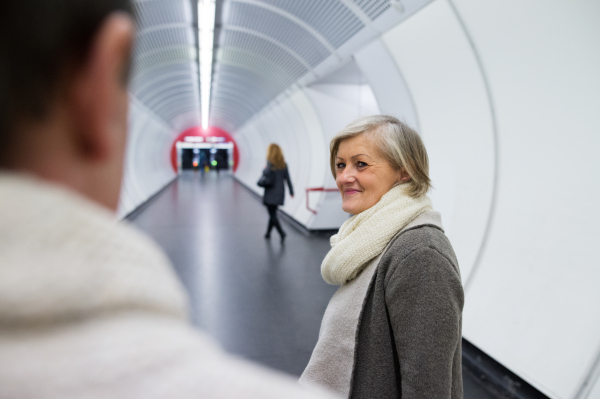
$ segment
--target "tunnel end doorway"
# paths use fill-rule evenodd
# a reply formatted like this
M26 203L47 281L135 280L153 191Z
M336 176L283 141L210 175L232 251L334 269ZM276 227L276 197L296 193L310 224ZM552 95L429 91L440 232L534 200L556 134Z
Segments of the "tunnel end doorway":
M236 142L230 134L222 129L214 127L204 128L197 126L186 130L179 135L173 143L171 151L171 162L175 172L180 173L184 170L202 170L203 172L214 170L218 171L229 170L236 171L239 163L239 153Z

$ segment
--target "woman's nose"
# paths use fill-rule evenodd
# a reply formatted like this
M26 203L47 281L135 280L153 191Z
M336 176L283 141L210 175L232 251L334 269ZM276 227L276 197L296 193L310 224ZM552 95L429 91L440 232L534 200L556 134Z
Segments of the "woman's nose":
M351 168L346 168L340 172L337 179L340 184L342 184L351 183L355 181L355 171Z

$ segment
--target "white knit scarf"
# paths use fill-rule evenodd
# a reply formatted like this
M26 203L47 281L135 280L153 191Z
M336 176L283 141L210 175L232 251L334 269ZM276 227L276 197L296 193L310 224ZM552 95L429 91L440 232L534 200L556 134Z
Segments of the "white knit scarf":
M330 242L332 247L323 261L321 267L321 273L324 280L328 283L334 285L342 285L352 280L362 271L369 261L381 254L390 240L406 225L424 212L432 209L431 200L425 195L414 198L406 193L409 186L405 183L392 188L372 207L358 214L353 216L344 223L337 234L331 237Z

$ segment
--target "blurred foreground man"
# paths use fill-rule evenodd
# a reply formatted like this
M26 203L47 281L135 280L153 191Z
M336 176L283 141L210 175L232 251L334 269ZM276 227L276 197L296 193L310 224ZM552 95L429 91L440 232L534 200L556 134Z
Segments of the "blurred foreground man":
M117 208L125 148L128 98L126 86L134 29L128 3L124 0L1 0L0 9L0 398L321 398L326 396L304 392L295 382L239 360L228 357L186 323L186 297L163 253L143 235L116 221L112 212Z

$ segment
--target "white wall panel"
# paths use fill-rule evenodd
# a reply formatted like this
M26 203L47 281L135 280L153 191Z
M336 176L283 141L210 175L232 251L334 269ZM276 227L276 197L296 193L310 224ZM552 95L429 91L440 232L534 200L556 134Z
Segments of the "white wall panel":
M587 375L600 347L600 269L597 265L600 257L600 212L595 201L600 195L600 164L596 155L600 144L600 80L597 75L600 68L600 3L596 1L487 1L484 8L478 1L456 0L456 6L479 51L489 78L499 122L500 176L496 214L488 246L468 297L465 319L465 334L477 345L552 397L572 399Z
M260 176L260 174L266 163L266 149L267 143L261 136L262 129L256 127L259 118L255 118L252 123L248 124L238 131L234 137L240 146L240 163L236 173L236 177L252 190L257 193L262 193L262 190L256 184Z
M371 88L366 84L314 84L304 89L314 106L323 127L323 135L327 157L326 167L329 172L329 142L341 129L358 117L379 113L377 102ZM319 212L314 223L315 228L337 228L347 220L349 215L342 210L342 202L339 193L325 193L319 205ZM325 188L337 188L336 183L331 173L327 173L324 184Z
M435 208L441 212L445 230L455 249L461 269L463 281L467 281L477 259L490 213L494 180L494 153L493 128L488 100L483 80L474 55L462 30L446 1L438 1L431 4L411 18L384 35L383 40L399 67L412 93L421 127L420 131L426 144L430 161L430 172L434 188L430 194Z
M310 171L305 188L311 188L324 187L328 173L328 152L327 143L324 139L322 127L317 113L309 99L303 90L299 90L290 96L290 100L298 111L303 122L302 127L304 133L302 139L309 147L308 156L305 160L310 167ZM328 228L332 222L328 220L329 212L321 207L321 203L325 194L318 192L312 192L308 194L309 206L313 209L319 210L316 217L306 208L306 192L302 192L298 191L298 195L302 200L304 205L297 210L295 217L299 220L306 220L307 224L310 228L317 229Z
M327 143L344 127L358 117L380 113L374 94L368 85L364 84L313 84L305 89L305 91L313 103L323 125L324 137Z
M309 140L306 137L306 129L301 115L291 99L286 99L286 101L282 101L279 106L281 116L284 117L284 129L289 130L289 142L286 150L286 154L294 156L288 164L289 170L293 183L300 182L306 187L310 179L311 170L314 166L311 163L311 149ZM294 183L295 192L295 196L287 201L284 210L298 220L305 220L306 224L310 224L311 215L306 208L305 203L305 190L300 190L300 186Z
M591 389L589 393L586 397L583 398L587 399L599 399L600 397L600 378L596 378L595 382Z
M126 150L124 172L119 207L117 213L118 217L123 217L147 200L175 177L170 161L170 153L174 132L143 105L132 96L130 100L128 141Z
M251 149L251 142L248 141L246 132L239 132L235 137L236 143L238 147L239 154L238 167L236 174L240 178L246 172L251 169L252 152Z
M416 111L409 90L403 77L385 45L379 39L374 41L362 50L356 53L354 57L358 66L368 82L374 94L381 113L397 117L415 129L420 130Z

